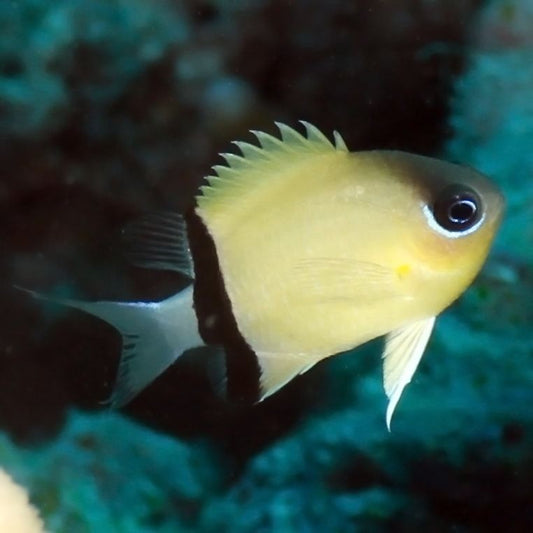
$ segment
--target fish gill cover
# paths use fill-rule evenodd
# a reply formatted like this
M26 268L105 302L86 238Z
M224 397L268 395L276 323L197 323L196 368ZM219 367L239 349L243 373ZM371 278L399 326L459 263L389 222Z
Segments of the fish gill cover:
M20 0L0 3L0 43L1 273L0 378L1 466L26 487L50 531L224 531L239 532L272 531L448 530L477 531L525 530L533 525L531 384L533 345L533 166L532 155L533 5L529 0L459 1L396 0L392 2L233 1ZM383 425L384 398L377 365L380 346L372 345L323 364L256 408L231 407L216 397L198 359L192 356L173 367L124 411L102 414L99 402L108 396L116 370L119 339L107 326L79 314L37 305L10 289L13 283L65 296L114 299L157 299L181 288L183 281L173 274L132 269L120 256L120 230L143 211L159 208L183 209L218 152L232 139L245 137L247 129L265 129L276 120L291 123L306 119L325 131L340 130L351 149L390 147L443 155L478 168L495 178L508 197L508 213L494 252L472 289L441 319L419 373L406 395L391 435Z

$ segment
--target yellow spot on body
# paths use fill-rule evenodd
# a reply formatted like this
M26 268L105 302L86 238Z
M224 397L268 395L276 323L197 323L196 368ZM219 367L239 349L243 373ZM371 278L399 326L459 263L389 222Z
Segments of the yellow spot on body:
M402 264L396 268L396 272L399 279L402 280L408 277L411 272L411 268L410 265L406 264Z

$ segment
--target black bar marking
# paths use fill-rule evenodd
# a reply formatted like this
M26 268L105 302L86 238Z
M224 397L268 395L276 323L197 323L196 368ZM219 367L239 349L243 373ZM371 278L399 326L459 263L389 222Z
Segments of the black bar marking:
M225 287L217 256L216 245L205 224L195 210L191 208L186 215L189 243L194 264L195 275L194 292L194 304L198 320L200 334L206 343L222 345L226 353L227 387L228 398L232 401L253 403L259 400L260 386L259 381L261 372L256 355L239 331Z

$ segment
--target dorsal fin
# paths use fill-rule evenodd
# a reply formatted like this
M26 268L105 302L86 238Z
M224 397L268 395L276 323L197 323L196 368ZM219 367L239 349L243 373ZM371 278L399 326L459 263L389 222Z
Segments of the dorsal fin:
M294 129L280 122L275 123L280 131L281 139L266 133L252 130L259 142L259 146L244 142L237 141L233 142L240 150L242 155L227 153L220 154L226 161L226 165L216 165L212 168L216 173L206 177L207 184L200 188L202 194L197 198L198 206L202 209L208 208L213 204L230 200L239 192L245 191L253 184L259 184L263 178L268 178L277 172L285 169L289 165L307 159L312 155L317 155L348 152L346 145L338 132L334 132L334 144L321 131L308 122L300 121L305 128L307 135L303 135Z
M146 268L176 271L192 279L194 278L194 267L189 245L185 220L180 214L169 211L160 211L146 214L139 219L132 222L125 227L122 233L125 254L131 263L142 268Z

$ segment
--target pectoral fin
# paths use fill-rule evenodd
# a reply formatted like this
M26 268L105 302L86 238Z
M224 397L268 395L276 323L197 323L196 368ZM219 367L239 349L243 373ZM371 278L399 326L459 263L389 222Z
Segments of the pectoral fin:
M386 421L389 432L392 415L404 388L410 381L420 361L430 336L436 317L431 317L410 324L392 332L386 336L383 357L383 366L384 386L389 402L386 414Z
M307 371L325 356L320 356L304 354L270 353L264 352L258 352L257 357L261 371L260 384L260 401L275 393L282 387L298 375Z
M393 269L372 262L354 261L342 258L315 257L301 260L294 266L291 279L301 290L302 298L313 301L350 300L359 302L394 296L397 286L394 282L398 279Z

